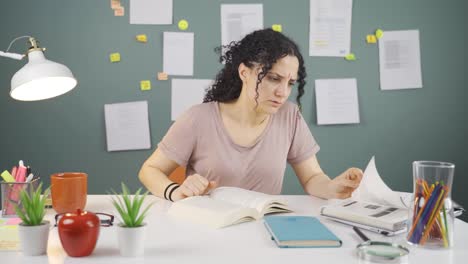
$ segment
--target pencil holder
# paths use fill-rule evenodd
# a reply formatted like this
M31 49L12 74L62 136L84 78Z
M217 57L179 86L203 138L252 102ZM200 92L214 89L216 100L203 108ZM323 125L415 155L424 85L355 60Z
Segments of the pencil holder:
M410 207L407 240L409 244L431 248L449 248L453 247L454 213L451 198L451 192L455 165L451 163L432 161L415 161L413 164L413 182L414 188L413 197L413 202Z
M17 217L14 205L18 205L21 209L22 207L20 200L20 192L25 189L29 192L32 188L37 187L37 181L27 182L5 182L0 182L1 186L1 193L2 201L1 199L2 211L2 217Z

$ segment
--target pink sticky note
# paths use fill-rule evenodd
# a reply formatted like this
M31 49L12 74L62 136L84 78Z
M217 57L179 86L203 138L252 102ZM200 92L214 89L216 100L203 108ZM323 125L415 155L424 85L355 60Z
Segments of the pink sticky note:
M19 218L10 218L12 219L8 219L5 224L8 225L19 225L17 224L21 223L21 219Z

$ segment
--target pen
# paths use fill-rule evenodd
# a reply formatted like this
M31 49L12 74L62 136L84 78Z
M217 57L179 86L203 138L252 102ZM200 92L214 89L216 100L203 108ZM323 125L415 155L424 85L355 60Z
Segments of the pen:
M15 166L13 166L11 171L11 175L15 180L16 182L17 167Z
M24 165L23 161L21 160L20 159L17 172L16 179L17 182L23 182L25 181L26 173L27 168Z
M31 182L31 180L32 180L34 176L33 173L29 173L29 174L25 181L25 182L29 183L27 182Z

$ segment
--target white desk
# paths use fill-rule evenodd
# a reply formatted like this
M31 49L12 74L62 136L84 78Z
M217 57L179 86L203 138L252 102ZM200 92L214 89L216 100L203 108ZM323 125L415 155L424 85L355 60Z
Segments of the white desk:
M62 248L58 235L57 228L51 228L47 256L31 257L24 257L21 252L0 252L0 259L2 264L23 263L27 264L40 263L110 263L114 264L121 263L150 263L154 264L165 263L287 263L367 263L359 260L355 253L355 246L361 241L350 227L320 218L343 242L342 248L307 248L303 249L291 248L280 249L276 247L265 229L262 221L251 222L216 230L169 217L165 213L171 203L151 196L157 202L150 211L147 220L149 224L146 241L145 256L141 258L126 258L119 255L116 232L115 227L102 227L97 245L93 253L89 257L76 258L68 257ZM411 252L404 263L421 263L450 264L467 263L468 255L468 224L457 219L455 223L455 247L450 250L430 250L418 248L410 248ZM317 198L306 196L283 196L289 203L295 214L317 216L319 207L328 202ZM117 215L111 205L109 196L103 195L89 195L86 210L94 212L105 212ZM399 242L404 242L404 235L388 238L369 232L364 232L372 239ZM46 217L51 223L55 212L51 208Z

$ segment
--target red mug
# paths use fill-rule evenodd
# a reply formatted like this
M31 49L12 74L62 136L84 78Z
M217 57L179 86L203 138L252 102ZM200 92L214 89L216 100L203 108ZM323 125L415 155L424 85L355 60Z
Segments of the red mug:
M62 173L56 173L51 175L51 191L52 205L54 209L57 213L61 213L74 212L78 209L84 210L86 205L87 197L87 179L88 175L86 173L78 172L64 172Z
M59 238L64 249L67 254L72 257L81 257L90 255L93 251L96 245L99 236L100 226L112 226L113 222L114 216L103 213L95 213L84 211L78 209L72 213L57 214L55 217L56 223L58 227ZM105 220L100 220L97 215L101 215L109 218Z

